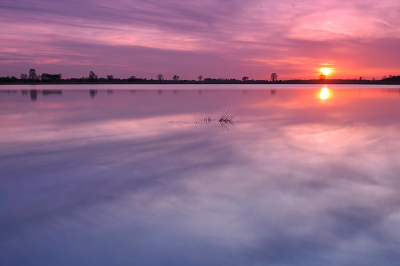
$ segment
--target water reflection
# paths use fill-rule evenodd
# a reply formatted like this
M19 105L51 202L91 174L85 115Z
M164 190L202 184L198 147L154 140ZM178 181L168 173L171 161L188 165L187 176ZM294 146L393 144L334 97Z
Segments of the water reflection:
M384 93L380 90L341 90L331 90L336 95L324 103L317 96L321 90L246 91L178 91L136 91L136 93L116 91L112 94L98 92L92 101L85 92L64 91L60 97L41 97L34 103L21 94L2 94L0 98L0 201L0 261L2 265L87 265L327 265L396 265L400 259L400 191L399 172L400 97L393 93ZM195 123L210 116L212 125L219 126L221 117L228 118L237 113L232 120L241 131L229 130L229 137Z
M320 93L320 97L322 100L326 100L329 96L329 91L327 87L323 87L325 88L322 88Z
M90 90L89 93L91 98L94 98L96 96L97 92L97 90Z
M30 90L30 96L32 101L36 101L37 99L37 90Z

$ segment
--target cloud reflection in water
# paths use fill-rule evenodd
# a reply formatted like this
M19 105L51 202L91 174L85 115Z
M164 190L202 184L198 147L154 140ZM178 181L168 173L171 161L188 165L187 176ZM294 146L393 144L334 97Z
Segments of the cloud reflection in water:
M186 91L157 93L157 91L115 92L111 94L99 91L92 100L86 92L64 92L60 95L44 97L39 93L32 103L27 95L3 93L0 102L0 145L1 206L0 263L6 265L111 265L370 265L395 265L400 259L398 252L400 246L399 147L400 125L397 118L400 113L399 96L379 90L330 90L330 97L323 102L319 97L320 90L278 90L272 94L268 91ZM242 133L232 130L214 132L195 123L213 109L217 119L228 102L231 113L243 109L235 122Z

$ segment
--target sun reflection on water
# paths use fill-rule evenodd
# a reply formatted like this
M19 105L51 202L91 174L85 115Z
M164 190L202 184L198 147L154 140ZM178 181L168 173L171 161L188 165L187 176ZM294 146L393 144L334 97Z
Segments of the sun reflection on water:
M322 100L326 100L329 96L329 91L327 87L323 87L325 88L322 88L320 93L320 97Z

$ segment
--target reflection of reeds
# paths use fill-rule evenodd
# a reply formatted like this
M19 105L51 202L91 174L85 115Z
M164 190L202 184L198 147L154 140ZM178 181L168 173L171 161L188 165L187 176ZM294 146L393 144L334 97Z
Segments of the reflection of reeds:
M234 123L233 119L235 116L236 115L228 116L227 114L223 114L219 120L218 120L220 124L232 124Z
M229 111L225 111L227 112L223 113L218 121L224 130L228 131L228 125L232 125L233 126L235 122L234 121L235 116L236 118L236 114L229 115Z
M206 114L204 120L204 122L209 123L213 122L212 121L212 114L214 113L210 113L210 112Z
M229 105L227 102L227 104L225 107L223 112L218 121L222 128L224 132L228 131L230 126L233 129L235 129L241 133L243 132L235 125L235 119L238 114L237 112L233 114L229 112Z
M224 133L225 134L230 128L231 127L241 133L243 132L235 125L236 120L235 119L238 114L239 113L230 113L229 109L227 105L229 104L227 104L219 118L215 118L213 117L214 113L217 108L217 107L205 114L202 119L201 122L196 122L196 124L201 123L207 127L209 131L214 131L212 132L216 133L218 132L214 129L213 124L218 123L220 124Z
M208 128L209 130L213 130L214 132L214 129L211 123L212 123L213 119L212 118L213 112L214 114L215 109L213 110L208 112L205 116L203 120Z

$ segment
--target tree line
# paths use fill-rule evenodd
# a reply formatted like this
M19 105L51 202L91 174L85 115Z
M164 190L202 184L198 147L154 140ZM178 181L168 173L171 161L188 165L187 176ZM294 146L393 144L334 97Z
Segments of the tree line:
M55 74L43 73L40 75L37 74L35 69L30 69L28 74L21 74L19 79L14 76L0 77L0 81L14 83L14 82L23 83L45 83L47 82L62 83L70 81L71 82L87 81L99 83L104 82L150 82L154 81L163 82L173 81L174 82L191 82L195 81L202 82L226 82L253 81L255 80L250 80L248 76L243 76L241 80L237 79L210 78L205 78L201 75L198 76L197 80L181 80L178 75L173 75L171 80L164 78L164 74L157 74L155 80L151 79L141 78L137 78L136 76L132 76L126 79L122 79L116 78L112 75L107 75L106 78L100 78L92 70L87 77L78 78L62 79L62 74ZM277 81L278 75L275 73L271 73L271 82Z

